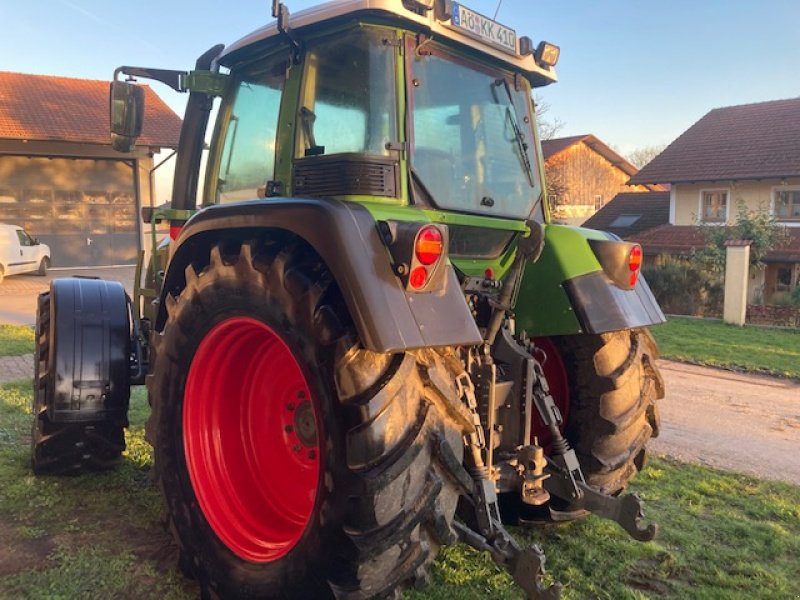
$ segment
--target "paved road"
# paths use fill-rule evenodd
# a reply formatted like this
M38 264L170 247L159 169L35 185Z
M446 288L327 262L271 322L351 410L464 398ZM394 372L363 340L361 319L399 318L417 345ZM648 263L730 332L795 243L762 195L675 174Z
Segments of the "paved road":
M22 325L31 325L35 324L36 299L38 294L49 289L49 282L56 277L67 277L75 275L98 277L122 282L129 294L132 295L135 267L110 267L97 269L51 270L45 278L34 275L17 275L6 277L0 285L0 323Z
M650 448L658 454L665 454L681 460L754 475L762 478L785 481L800 485L800 383L776 378L743 374L662 360L658 363L665 380L667 395L661 402L662 428L660 437L652 441Z

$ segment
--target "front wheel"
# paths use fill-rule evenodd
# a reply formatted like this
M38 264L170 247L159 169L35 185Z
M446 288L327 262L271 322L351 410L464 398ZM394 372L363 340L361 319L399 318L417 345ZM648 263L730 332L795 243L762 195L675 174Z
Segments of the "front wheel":
M459 492L455 477L448 475L443 453L460 465L463 451L461 438L470 422L461 416L453 381L454 354L429 350L393 355L368 352L354 343L353 328L337 287L317 255L299 241L280 244L245 244L233 255L216 246L200 274L187 267L187 285L178 297L168 299L168 321L162 334L156 334L154 372L148 383L153 409L147 436L155 446L156 472L180 549L184 570L198 579L205 595L229 598L373 598L423 579L441 544L455 541L451 525Z

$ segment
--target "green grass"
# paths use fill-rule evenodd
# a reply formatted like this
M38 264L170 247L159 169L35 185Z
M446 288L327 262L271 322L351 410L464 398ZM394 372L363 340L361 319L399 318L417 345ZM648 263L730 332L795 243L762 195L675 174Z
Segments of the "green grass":
M34 331L32 327L27 326L5 325L0 325L0 357L21 355L33 353L34 349Z
M755 326L738 327L718 321L670 317L667 323L652 327L651 331L656 339L661 353L664 358L729 369L800 379L800 330L767 328Z
M520 541L541 543L548 555L548 574L565 584L564 598L797 598L800 594L796 557L800 556L800 488L663 460L654 460L632 487L647 499L647 516L660 524L661 532L654 543L633 542L617 525L592 517L560 528L512 530ZM30 383L0 385L0 540L0 598L158 598L167 600L197 597L197 587L176 572L177 554L161 522L161 503L149 477L151 451L143 439L143 423L149 409L141 388L134 395L127 438L129 448L122 465L115 472L71 478L33 477L29 468ZM522 598L519 589L486 555L457 544L444 550L435 566L430 587L406 594L412 600Z

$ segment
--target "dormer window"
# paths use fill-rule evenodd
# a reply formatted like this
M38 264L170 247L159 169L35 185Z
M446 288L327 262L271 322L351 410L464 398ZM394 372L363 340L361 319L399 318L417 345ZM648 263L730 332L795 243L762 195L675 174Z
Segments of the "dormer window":
M773 214L776 219L780 221L800 221L800 188L781 188L775 190L773 200Z
M703 190L701 193L701 205L700 207L701 221L705 223L726 223L728 214L728 190Z

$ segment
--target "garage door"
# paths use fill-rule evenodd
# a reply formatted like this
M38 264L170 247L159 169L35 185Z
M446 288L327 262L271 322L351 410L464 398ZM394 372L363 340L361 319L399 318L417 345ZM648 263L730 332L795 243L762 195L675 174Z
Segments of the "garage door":
M0 156L0 222L21 225L32 235L50 246L52 267L69 267L135 264L140 245L134 182L133 162L101 159L77 159L12 156Z

